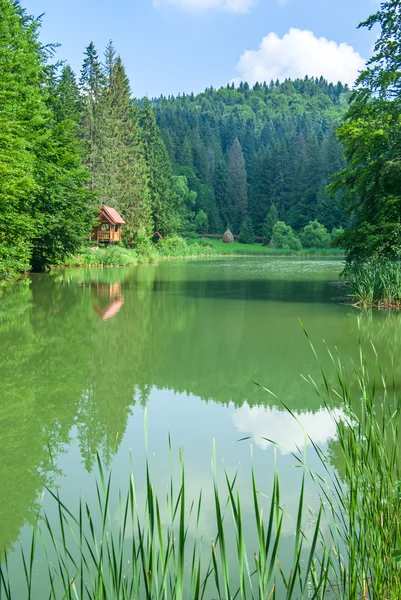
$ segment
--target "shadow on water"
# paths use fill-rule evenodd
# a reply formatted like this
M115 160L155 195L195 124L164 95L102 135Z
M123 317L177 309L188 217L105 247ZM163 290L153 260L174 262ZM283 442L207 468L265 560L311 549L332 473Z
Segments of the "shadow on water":
M312 281L288 281L276 280L262 281L249 279L249 280L229 281L225 280L217 281L191 281L182 283L175 281L155 281L153 289L156 293L177 295L192 298L210 298L214 300L218 299L285 302L293 303L295 298L298 303L311 303L332 302L335 291L329 286L330 282Z
M0 379L2 386L0 425L2 436L0 470L0 547L9 547L15 541L24 522L32 522L44 482L52 483L48 446L56 459L70 446L73 429L86 471L93 469L93 456L87 449L99 449L107 466L122 440L135 404L146 406L151 389L170 390L243 410L239 431L250 420L263 422L263 413L279 403L249 381L258 381L274 391L293 410L319 416L322 407L318 398L301 378L299 373L310 374L318 380L319 370L297 320L301 318L319 351L324 355L323 336L331 347L337 346L346 364L358 356L357 337L360 332L367 346L371 337L378 333L378 349L388 363L388 332L401 331L401 321L396 315L364 314L330 301L331 289L328 284L332 271L311 276L311 280L302 281L296 267L281 279L270 273L268 280L263 280L264 272L256 270L257 262L252 260L253 278L246 270L247 261L236 278L234 265L224 281L221 272L202 265L152 265L136 269L74 270L57 271L50 275L38 275L1 291L0 316Z

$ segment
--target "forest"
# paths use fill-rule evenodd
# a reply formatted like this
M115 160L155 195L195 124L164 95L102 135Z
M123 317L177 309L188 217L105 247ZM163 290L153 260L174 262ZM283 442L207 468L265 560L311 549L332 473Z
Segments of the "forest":
M17 0L1 0L0 39L0 279L8 279L20 273L61 264L88 245L91 230L102 203L116 208L125 220L123 245L152 255L152 242L171 236L196 237L203 234L223 234L228 227L244 243L253 243L257 235L265 246L296 252L303 248L327 248L333 243L344 248L348 261L383 258L398 259L400 255L399 102L399 50L392 41L398 37L397 3L383 3L383 9L360 25L369 28L379 24L383 30L375 46L375 52L351 91L346 85L314 78L256 83L251 89L247 82L175 97L135 98L122 59L110 40L101 56L91 41L83 52L82 69L76 75L66 62L55 60L56 45L41 45L40 20L28 15Z
M67 63L54 60L55 47L42 45L39 38L40 21L28 15L18 2L1 0L0 50L0 279L6 279L30 269L39 270L62 263L86 243L101 203L115 207L125 218L124 243L129 244L149 240L156 231L163 237L175 234L223 233L228 226L237 235L242 229L244 241L253 241L255 234L270 242L275 224L279 221L276 242L283 235L296 250L300 245L289 227L299 231L313 221L326 246L331 242L327 231L347 226L349 218L340 208L341 192L329 197L325 191L331 175L344 166L343 151L334 133L345 111L350 93L346 86L330 84L322 78L257 84L251 90L247 83L206 90L203 94L153 99L137 98L133 95L122 59L110 41L101 57L92 42L84 49L81 73L75 74Z
M197 231L217 233L228 226L237 234L246 215L250 216L256 234L263 237L263 224L272 204L277 208L278 218L299 231L312 220L317 219L331 231L335 227L346 226L349 219L340 208L340 194L330 198L326 192L331 176L344 167L343 151L335 132L346 110L350 93L349 89L340 83L333 85L322 79L306 78L301 80L255 84L251 89L247 83L230 84L217 90L209 89L198 95L183 95L176 98L158 98L153 101L157 121L175 173L186 176L190 190L196 192L195 219Z

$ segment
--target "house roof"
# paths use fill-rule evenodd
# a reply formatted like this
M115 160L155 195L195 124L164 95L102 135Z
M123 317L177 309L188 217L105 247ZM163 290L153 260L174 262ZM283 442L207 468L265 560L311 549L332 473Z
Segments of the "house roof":
M102 207L102 211L105 217L113 224L125 224L125 222L121 216L119 214L114 208L103 205Z

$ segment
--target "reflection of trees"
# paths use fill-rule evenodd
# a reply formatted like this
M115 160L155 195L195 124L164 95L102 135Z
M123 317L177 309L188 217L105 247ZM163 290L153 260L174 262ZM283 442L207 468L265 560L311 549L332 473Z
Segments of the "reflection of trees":
M221 270L210 281L209 274L202 279L202 269L189 271L187 262L170 269L165 265L152 265L131 269L82 269L57 271L51 275L34 275L30 287L26 281L3 292L0 307L0 374L2 385L0 416L2 443L0 467L0 545L12 544L24 519L29 519L36 499L42 488L38 475L50 473L47 443L56 456L68 442L72 431L76 431L84 465L91 470L94 450L100 450L106 462L110 459L123 436L134 403L146 405L152 386L198 395L202 399L241 406L245 400L252 406L271 403L273 398L249 381L257 381L271 389L294 410L316 412L320 407L320 400L300 378L300 372L321 380L319 369L297 322L300 308L322 293L322 282L288 281L232 280L231 273ZM330 345L339 345L342 356L357 356L355 336L343 335L349 328L349 318L342 307L329 318L324 303L311 305L310 318L305 324L313 341L325 337ZM124 297L124 305L107 320L100 319L94 305L102 312L117 298ZM290 297L299 299L302 304L288 302ZM346 324L342 330L339 326L341 318Z

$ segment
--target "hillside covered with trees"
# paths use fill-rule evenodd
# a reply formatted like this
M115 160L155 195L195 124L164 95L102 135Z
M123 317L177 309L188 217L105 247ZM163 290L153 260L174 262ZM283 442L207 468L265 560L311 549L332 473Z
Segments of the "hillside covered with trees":
M347 219L340 207L340 196L328 197L325 189L332 175L344 166L342 148L336 138L335 131L346 110L350 93L347 86L330 84L322 78L318 80L306 78L302 80L256 84L251 89L247 83L242 83L237 87L231 84L217 90L211 88L200 94L156 99L154 103L157 121L175 173L186 176L190 190L197 192L194 208L197 231L216 233L228 226L237 234L246 215L250 216L257 235L263 235L263 223L272 204L277 208L278 217L297 231L316 218L329 229L347 225Z

